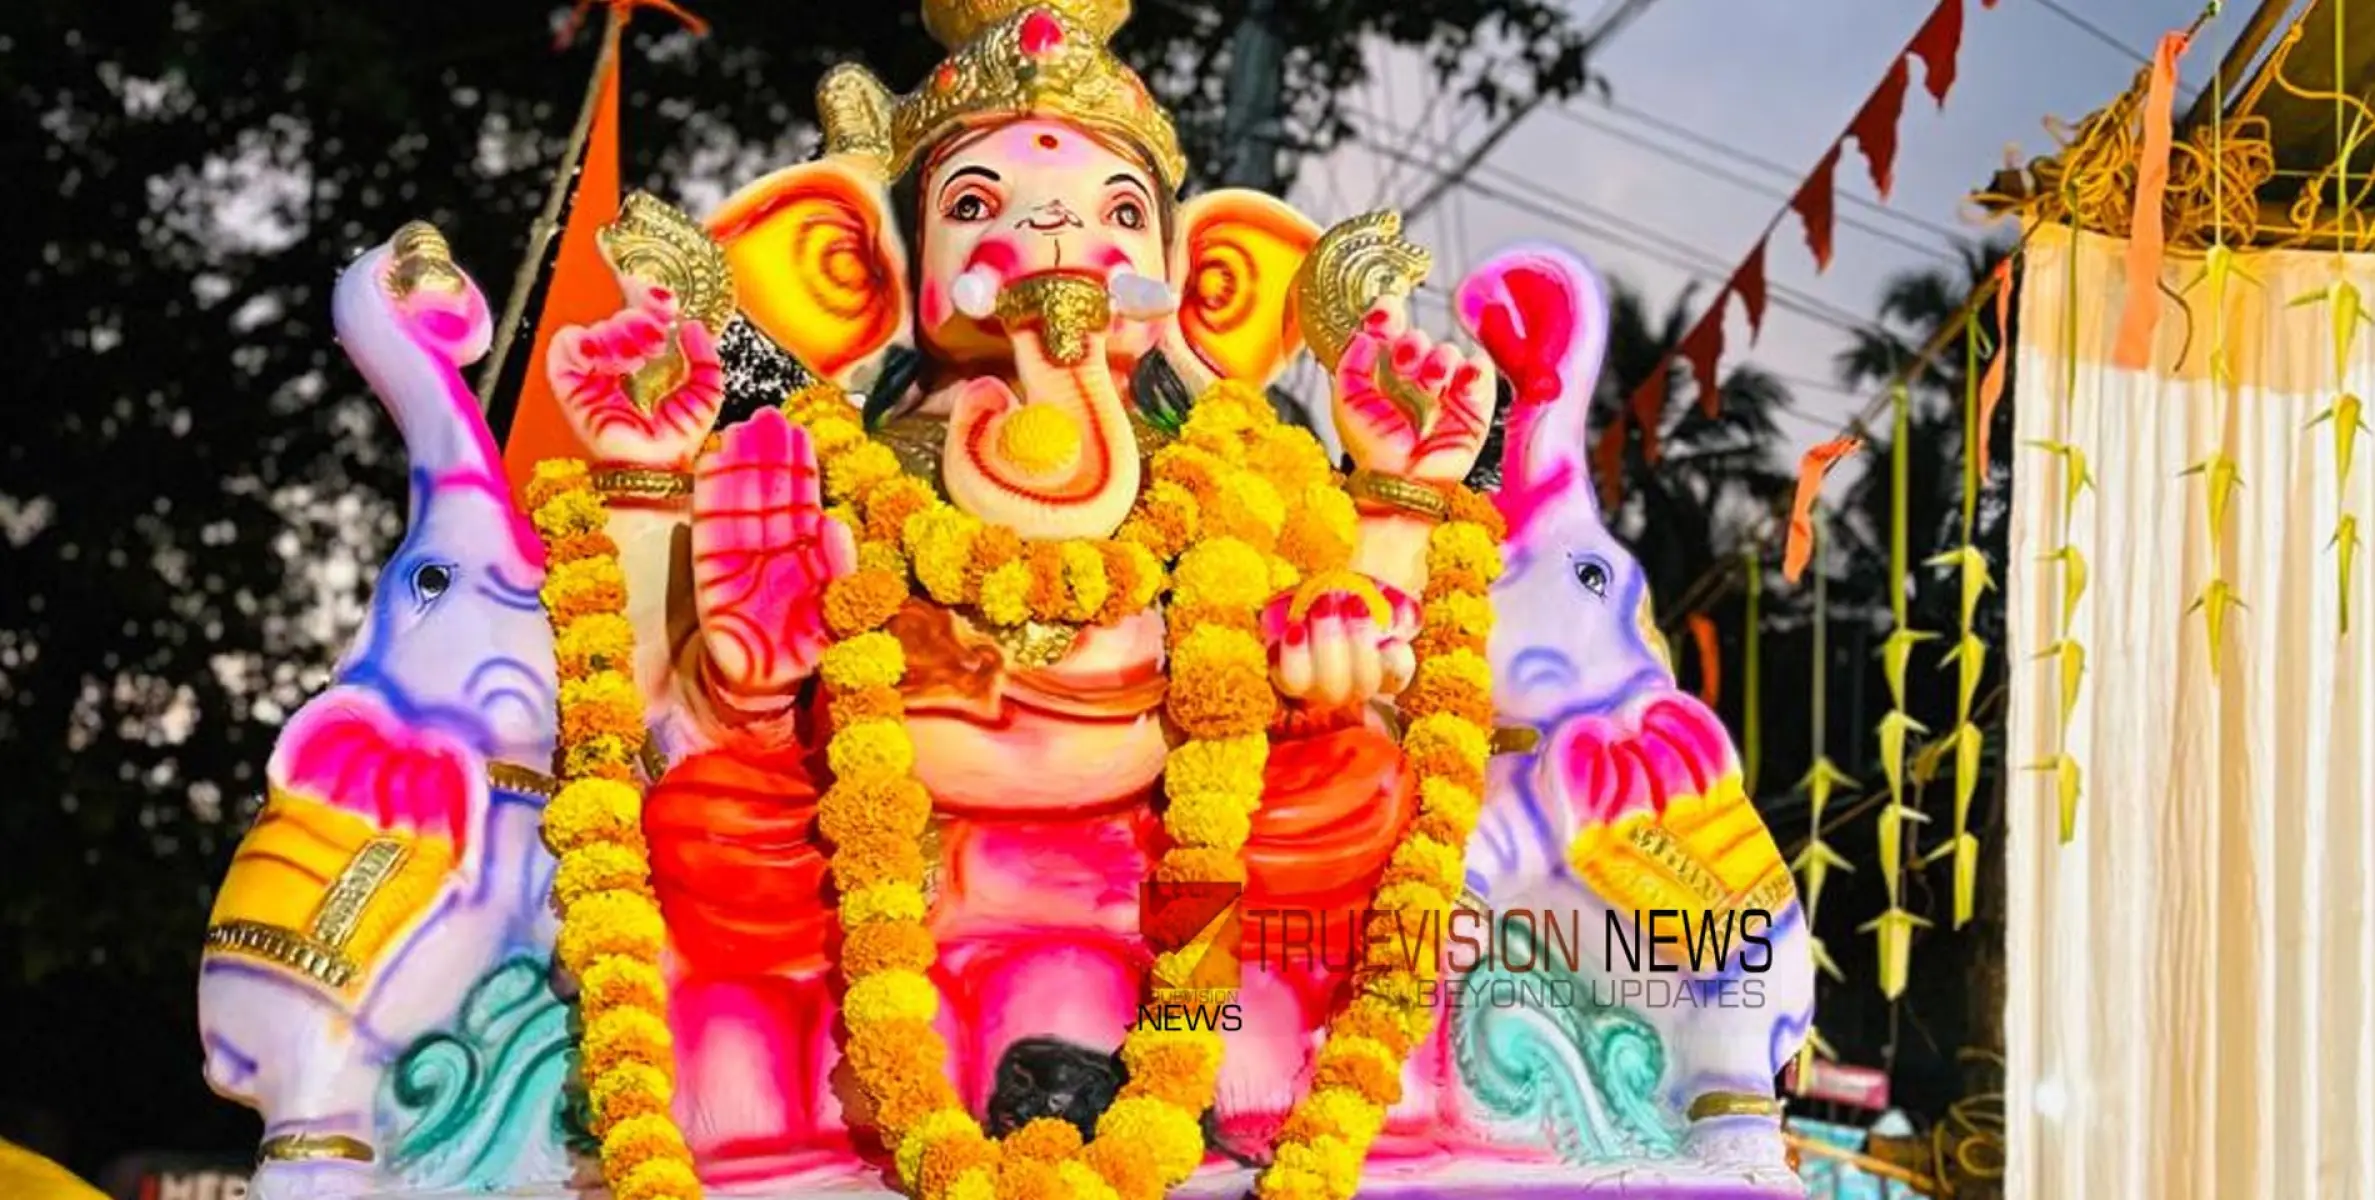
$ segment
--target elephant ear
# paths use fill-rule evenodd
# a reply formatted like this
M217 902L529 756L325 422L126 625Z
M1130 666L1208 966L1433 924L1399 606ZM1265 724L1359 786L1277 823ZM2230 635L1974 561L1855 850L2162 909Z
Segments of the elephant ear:
M892 216L887 186L861 160L837 156L773 172L730 196L708 223L710 232L724 248L744 316L752 325L814 372L849 387L868 374L891 345L907 340L910 325L905 257Z
M1303 342L1292 304L1294 278L1322 230L1290 205L1265 194L1247 189L1220 189L1200 196L1181 207L1171 263L1172 278L1182 291L1175 340L1167 339L1167 353L1190 385L1200 388L1222 378L1261 387L1273 382Z

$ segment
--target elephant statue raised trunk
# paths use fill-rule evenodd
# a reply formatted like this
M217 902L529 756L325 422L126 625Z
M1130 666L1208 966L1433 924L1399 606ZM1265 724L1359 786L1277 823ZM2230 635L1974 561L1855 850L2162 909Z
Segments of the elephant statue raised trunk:
M454 264L435 229L415 223L347 269L333 295L336 330L347 353L400 427L411 465L408 532L377 580L366 622L326 688L292 716L273 747L265 802L216 898L200 975L200 1016L209 1084L267 1114L258 1187L269 1197L355 1192L408 1173L394 1082L406 1057L453 1028L475 986L512 966L557 1011L543 978L554 929L545 900L552 864L537 835L553 755L555 684L552 636L538 599L543 548L513 502L492 438L459 371L486 351L491 326L484 298ZM526 1138L477 1167L480 1177L567 1169L555 1146ZM561 1062L552 1060L517 1082L558 1102Z

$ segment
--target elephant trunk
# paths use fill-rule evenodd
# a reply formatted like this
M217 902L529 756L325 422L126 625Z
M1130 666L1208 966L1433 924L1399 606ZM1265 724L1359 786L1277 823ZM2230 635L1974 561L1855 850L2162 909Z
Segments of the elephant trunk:
M1455 302L1461 320L1514 390L1502 465L1503 485L1497 499L1509 521L1512 539L1519 539L1533 516L1557 504L1574 503L1597 515L1597 503L1585 465L1588 418L1607 342L1606 299L1597 277L1574 255L1553 245L1523 246L1497 257L1461 282Z
M977 517L1046 538L1094 538L1108 535L1121 524L1135 500L1141 480L1135 433L1105 353L1113 311L1104 285L1084 275L1041 275L1015 282L998 301L999 316L1011 335L1019 397L1002 380L978 379L962 385L950 421L943 465L951 500Z

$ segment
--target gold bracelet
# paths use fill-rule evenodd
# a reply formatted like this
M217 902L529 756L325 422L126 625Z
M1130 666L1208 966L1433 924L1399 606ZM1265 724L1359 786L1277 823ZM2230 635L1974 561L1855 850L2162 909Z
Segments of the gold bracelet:
M296 1133L279 1135L265 1139L259 1146L258 1163L338 1160L368 1163L375 1161L375 1152L368 1143L348 1135L329 1133Z
M1421 482L1377 473L1364 469L1355 471L1346 483L1346 493L1357 501L1369 501L1439 523L1449 514L1449 501L1439 489Z
M1719 1117L1760 1116L1778 1117L1782 1111L1782 1105L1777 1099L1741 1092L1715 1091L1701 1094L1692 1101L1688 1111L1689 1119L1695 1122Z
M650 500L671 501L689 498L693 491L693 476L687 472L657 468L631 467L597 469L591 473L591 482L596 491L606 497L621 497Z

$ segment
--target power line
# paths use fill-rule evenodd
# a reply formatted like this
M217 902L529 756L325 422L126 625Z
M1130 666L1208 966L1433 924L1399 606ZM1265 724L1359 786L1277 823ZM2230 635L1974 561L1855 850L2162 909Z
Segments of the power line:
M1573 123L1622 140L1708 176L1786 203L1794 201L1795 194L1752 179L1724 167L1684 153L1634 131L1589 120L1582 114L1562 108L1558 114ZM1834 220L1841 225L1858 229L1903 248L1947 261L1960 261L1938 247L1913 241L1898 232L1862 221L1851 215L1834 212ZM1962 236L1953 230L1881 206L1873 206L1952 241Z

